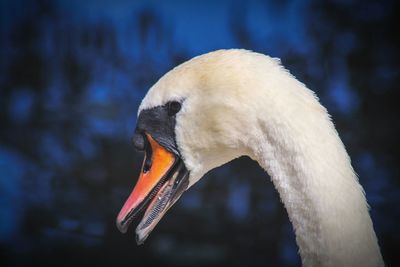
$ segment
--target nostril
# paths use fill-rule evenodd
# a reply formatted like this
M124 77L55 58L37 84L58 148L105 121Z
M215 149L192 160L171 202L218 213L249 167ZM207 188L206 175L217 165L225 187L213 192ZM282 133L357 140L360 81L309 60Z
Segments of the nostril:
M152 164L151 159L150 157L146 157L146 159L144 163L143 169L143 173L146 173L150 170L151 166L151 162Z
M143 173L147 173L150 169L152 164L152 149L149 143L145 144L145 160L143 166Z
M145 149L145 141L143 135L139 133L135 133L132 140L133 142L133 144L135 148L136 149L140 151L144 151Z

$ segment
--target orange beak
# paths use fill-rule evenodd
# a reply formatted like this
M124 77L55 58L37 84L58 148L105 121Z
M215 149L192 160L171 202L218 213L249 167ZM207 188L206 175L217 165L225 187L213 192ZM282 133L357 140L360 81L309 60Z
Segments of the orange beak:
M119 213L116 223L120 231L124 233L126 232L130 223L135 215L155 196L166 181L168 172L173 168L177 160L174 154L170 152L156 142L147 132L146 135L150 149L146 149L145 156L140 175L135 187Z

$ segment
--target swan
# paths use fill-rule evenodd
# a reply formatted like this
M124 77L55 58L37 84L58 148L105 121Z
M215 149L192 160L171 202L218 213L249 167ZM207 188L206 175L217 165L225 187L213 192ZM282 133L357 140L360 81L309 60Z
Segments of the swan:
M240 156L245 155L256 161L269 175L282 200L294 229L303 266L349 266L353 267L384 266L363 190L351 165L350 159L326 109L320 104L316 95L287 71L278 60L262 54L240 49L230 49L211 52L194 58L172 69L152 86L139 106L137 123L133 138L135 148L144 152L144 160L138 181L117 217L116 224L120 231L126 233L130 223L140 210L146 208L142 219L136 229L137 244L142 244L166 212L179 198L183 192L193 185L209 171Z

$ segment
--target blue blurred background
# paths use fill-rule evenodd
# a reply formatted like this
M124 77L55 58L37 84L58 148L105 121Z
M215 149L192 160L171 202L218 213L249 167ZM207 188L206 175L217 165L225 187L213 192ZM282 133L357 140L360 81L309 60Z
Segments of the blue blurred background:
M388 266L400 266L398 247L400 239L399 138L400 134L399 109L400 35L398 29L400 15L399 1L205 1L159 1L97 0L35 1L0 1L0 266L133 266L293 266L300 266L294 235L286 213L266 173L248 158L240 158L212 172L183 196L173 209L163 219L143 246L136 246L132 226L127 235L120 234L115 227L115 218L136 181L143 155L133 150L130 140L135 124L138 105L150 86L169 69L194 56L220 48L244 48L281 58L284 65L299 79L316 92L332 116L366 192L383 256Z

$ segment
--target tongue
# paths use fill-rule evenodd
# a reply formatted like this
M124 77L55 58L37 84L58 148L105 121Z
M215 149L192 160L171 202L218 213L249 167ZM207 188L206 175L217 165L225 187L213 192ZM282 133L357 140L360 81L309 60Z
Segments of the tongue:
M170 199L172 191L172 187L173 186L168 183L166 183L160 190L159 192L154 198L149 205L148 209L147 209L141 222L138 226L138 229L142 230L143 229L149 226L165 208L167 205Z
M136 229L137 239L137 244L142 244L153 229L161 219L166 212L169 208L173 203L170 203L173 190L173 184L176 177L178 173L175 173L172 178L161 187L157 194L150 203L146 211L142 220Z

